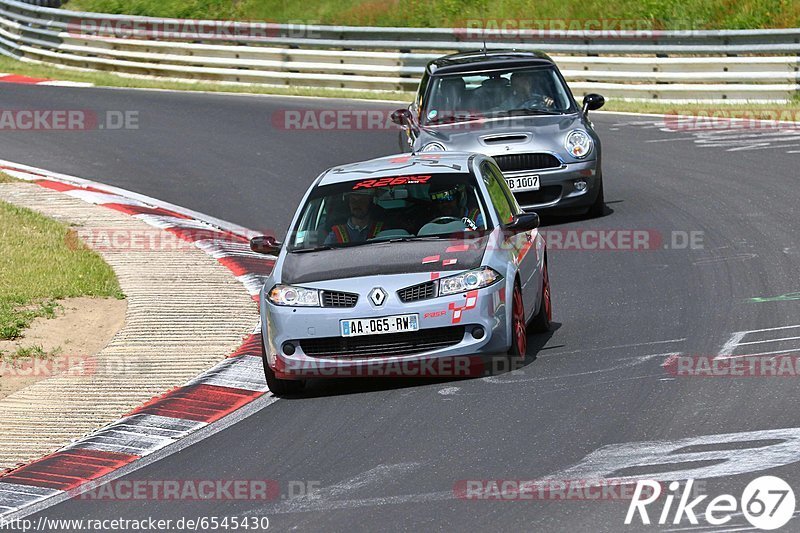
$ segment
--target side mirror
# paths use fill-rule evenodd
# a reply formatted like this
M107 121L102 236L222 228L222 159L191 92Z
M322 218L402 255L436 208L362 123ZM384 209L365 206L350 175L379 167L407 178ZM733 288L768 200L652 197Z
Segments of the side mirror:
M262 254L274 254L279 252L283 244L279 242L272 236L258 236L250 239L250 249L254 252Z
M593 110L600 109L604 105L605 101L604 97L601 95L592 93L585 95L583 102L583 106L582 108L585 115L589 110Z
M533 230L540 226L540 216L536 213L520 213L522 214L515 215L511 222L505 225L505 229L510 231L513 233L519 233Z
M412 119L411 112L407 109L403 108L397 110L392 113L390 117L393 123L401 126L405 126L411 123Z

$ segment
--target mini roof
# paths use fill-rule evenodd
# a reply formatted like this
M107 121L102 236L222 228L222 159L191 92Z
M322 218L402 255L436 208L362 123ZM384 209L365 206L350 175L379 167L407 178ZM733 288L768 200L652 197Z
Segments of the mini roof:
M553 66L554 62L548 55L541 52L528 52L509 50L481 51L464 52L448 55L429 62L426 68L427 72L432 75L439 75L513 68L535 66Z

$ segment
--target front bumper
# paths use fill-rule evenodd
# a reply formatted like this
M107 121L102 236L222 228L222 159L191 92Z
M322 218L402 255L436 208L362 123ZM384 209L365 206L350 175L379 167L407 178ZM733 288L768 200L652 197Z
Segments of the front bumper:
M536 175L540 176L540 189L536 191L526 191L514 193L520 206L527 211L558 210L579 210L588 208L594 203L600 190L601 174L597 159L578 163L565 164L558 168L542 170L530 170L515 172L504 172L504 177L510 177ZM588 186L583 190L578 190L575 186L575 181L584 180Z
M482 371L480 360L485 355L505 353L509 348L507 296L507 282L503 279L488 287L475 291L406 303L401 302L396 293L398 289L419 283L419 274L394 276L370 277L347 281L347 287L357 283L359 296L356 306L351 308L305 308L276 306L265 300L262 292L262 332L264 336L267 362L279 379L303 379L317 377L401 376L414 377L466 377ZM388 356L380 345L391 334L349 338L358 340L360 350L356 354L347 353L348 341L340 335L340 319L373 318L412 313L419 314L419 329L406 340L410 354L397 353L397 344ZM444 331L462 333L443 346L418 351L430 337ZM384 305L377 308L367 301L367 293L375 286L382 286L389 295ZM312 284L323 290L347 290L341 282ZM318 346L328 344L336 347L336 354L320 353ZM372 342L379 347L365 354L364 346ZM283 352L286 342L293 346L289 354ZM306 353L312 345L317 346L312 353ZM435 366L423 364L437 359ZM461 359L451 364L452 358Z

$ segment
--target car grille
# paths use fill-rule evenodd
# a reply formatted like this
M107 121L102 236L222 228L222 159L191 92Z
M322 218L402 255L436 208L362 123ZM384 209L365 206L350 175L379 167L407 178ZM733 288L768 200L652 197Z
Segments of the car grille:
M397 291L398 296L402 302L407 303L434 297L436 293L436 283L432 281L404 288Z
M358 300L358 295L350 293L334 291L323 291L322 296L322 303L323 307L346 308L350 308L355 306Z
M529 170L534 170L560 167L561 163L556 157L551 154L545 153L525 153L521 154L496 155L494 158L502 172L511 172Z
M464 326L451 326L447 327L424 329L414 332L373 335L360 337L333 337L314 339L303 339L299 341L300 346L305 354L312 357L353 358L363 358L384 356L411 355L455 345L463 340L465 330Z

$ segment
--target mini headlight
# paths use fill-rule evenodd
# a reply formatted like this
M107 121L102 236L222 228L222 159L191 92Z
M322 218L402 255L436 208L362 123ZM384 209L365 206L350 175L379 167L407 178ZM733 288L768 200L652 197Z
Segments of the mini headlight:
M288 285L276 285L270 291L268 295L269 301L275 305L288 306L320 306L319 290L292 286Z
M502 276L490 267L483 267L453 276L446 277L439 280L439 295L441 296L459 293L482 288L490 285L502 278Z
M420 152L427 152L446 151L445 147L441 143L435 142L430 142L423 146Z
M586 157L591 152L593 143L591 138L588 133L582 130L573 130L567 136L565 142L565 147L571 156L580 159Z

